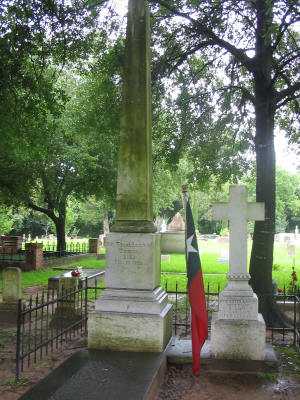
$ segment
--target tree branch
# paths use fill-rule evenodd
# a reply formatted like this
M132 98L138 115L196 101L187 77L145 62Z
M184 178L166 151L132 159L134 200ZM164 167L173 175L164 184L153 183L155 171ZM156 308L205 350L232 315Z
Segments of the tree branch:
M296 91L300 90L300 82L296 82L296 83L281 91L276 93L275 98L276 103L278 103L286 97L292 96L294 95Z
M174 15L179 16L185 19L192 23L196 28L198 32L220 47L227 50L237 61L244 65L244 66L248 71L253 73L255 70L255 61L247 56L244 49L240 49L236 47L230 43L216 35L213 31L200 21L193 19L189 14L178 11L177 9L171 6L164 0L149 0L153 3L157 3L169 11Z
M50 217L53 221L57 219L56 215L54 214L53 210L48 209L43 207L38 206L35 204L30 200L27 202L27 206L33 210L36 211L40 212L45 214Z
M236 85L227 85L229 86L225 86L217 90L224 90L222 91L228 90L232 90L230 89L237 90L241 91L241 92L245 98L253 103L254 106L255 102L255 98L251 93L249 90L242 86Z

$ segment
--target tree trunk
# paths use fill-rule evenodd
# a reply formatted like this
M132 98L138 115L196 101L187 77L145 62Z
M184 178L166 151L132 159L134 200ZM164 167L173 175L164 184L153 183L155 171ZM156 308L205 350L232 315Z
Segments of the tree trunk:
M274 139L274 121L275 113L274 90L272 82L272 54L270 30L272 22L272 10L266 0L257 0L254 6L256 10L257 23L256 36L256 54L255 58L256 66L254 73L255 109L256 127L255 143L256 159L256 201L265 203L265 221L259 221L255 222L252 250L250 264L250 283L254 291L258 295L259 301L259 308L264 318L267 325L274 324L278 318L275 309L272 293L272 277L273 255L275 224L275 195L276 191L275 174L276 173Z
M61 213L58 218L54 221L56 229L57 243L57 250L58 252L62 252L66 250L66 244L65 225L65 213Z
M275 160L274 135L274 111L267 94L267 89L259 79L256 84L257 88L256 99L256 137L255 141L256 157L256 201L265 203L265 221L259 221L255 222L252 250L250 264L251 285L254 291L259 296L259 308L267 324L273 323L273 319L272 278L273 252L275 225L275 195L276 191L275 180L275 173L276 169Z

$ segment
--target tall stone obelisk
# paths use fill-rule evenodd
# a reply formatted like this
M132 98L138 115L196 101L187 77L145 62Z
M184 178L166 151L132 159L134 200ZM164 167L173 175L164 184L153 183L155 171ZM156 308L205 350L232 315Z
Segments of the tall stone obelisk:
M88 347L93 348L126 351L143 351L158 352L163 350L171 337L171 306L167 301L167 294L160 286L160 235L154 233L156 229L153 223L152 206L152 171L151 148L151 89L150 66L150 20L147 0L129 0L123 88L123 104L118 171L117 198L117 215L116 222L106 240L106 265L105 279L106 287L100 299L96 302L95 311L90 313L88 321Z
M117 189L117 209L116 222L111 231L120 232L156 232L153 222L152 201L152 178L151 103L150 44L150 25L149 10L145 0L129 1L124 73L123 78L123 110L122 114Z

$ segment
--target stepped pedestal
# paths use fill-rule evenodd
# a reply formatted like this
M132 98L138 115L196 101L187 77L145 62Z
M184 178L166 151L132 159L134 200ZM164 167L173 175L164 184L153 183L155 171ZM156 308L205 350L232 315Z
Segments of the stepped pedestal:
M238 359L263 360L265 356L265 340L266 330L265 323L262 316L258 312L258 300L248 283L250 277L249 274L228 274L228 285L219 297L219 311L213 315L212 323L211 344L211 351L215 357L223 359Z
M107 238L107 267L105 275L106 287L101 297L96 303L94 312L89 314L88 325L88 347L92 348L125 351L140 351L159 352L164 350L171 337L172 307L167 301L167 294L160 286L160 238L158 234L138 233L110 233Z

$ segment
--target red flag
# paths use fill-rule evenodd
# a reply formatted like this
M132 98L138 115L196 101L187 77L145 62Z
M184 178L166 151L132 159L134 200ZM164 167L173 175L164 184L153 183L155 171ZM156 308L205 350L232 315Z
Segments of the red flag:
M204 287L201 266L196 235L192 213L188 197L186 200L186 259L188 283L188 293L191 310L192 351L193 361L193 371L194 375L198 376L200 372L200 355L201 349L208 335L208 322Z

